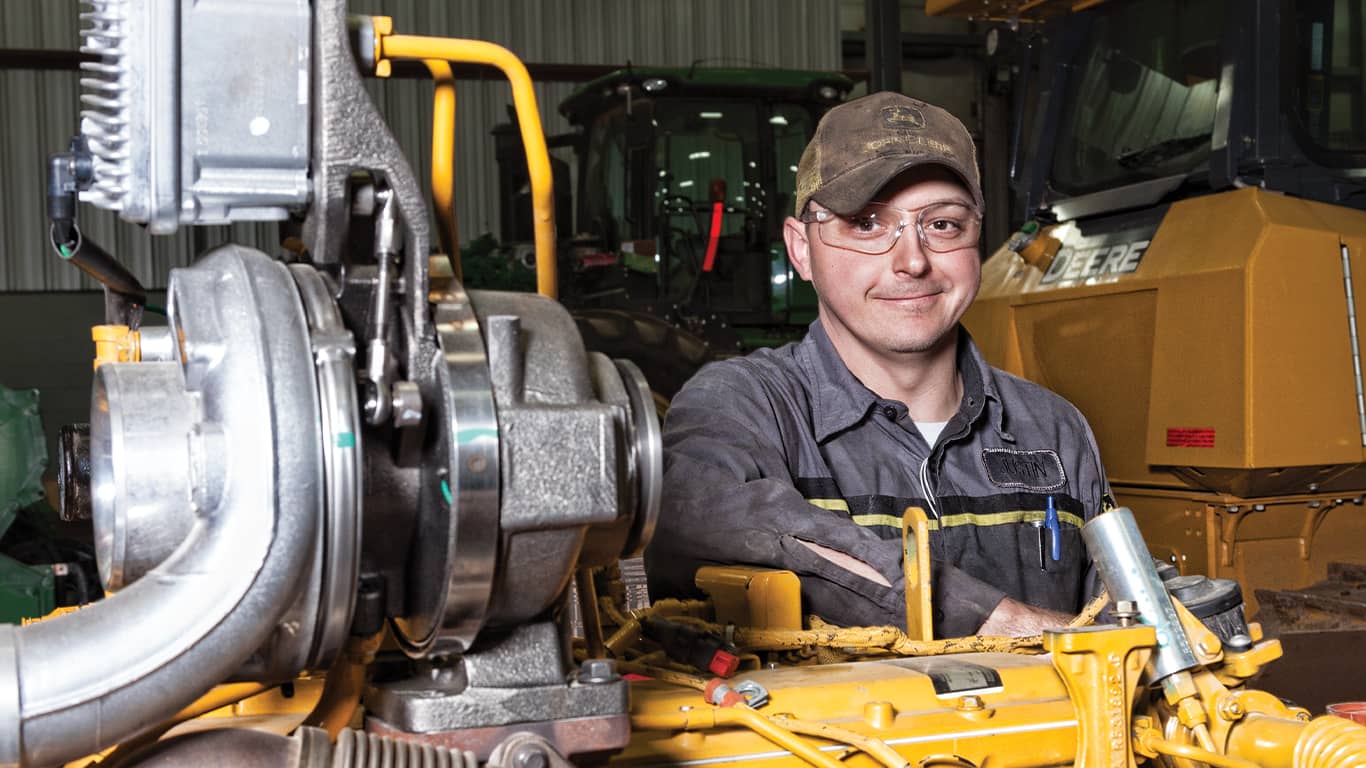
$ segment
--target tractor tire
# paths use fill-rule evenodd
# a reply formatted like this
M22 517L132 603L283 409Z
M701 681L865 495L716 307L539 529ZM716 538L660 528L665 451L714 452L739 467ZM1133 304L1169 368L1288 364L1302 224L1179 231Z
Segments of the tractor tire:
M717 357L710 346L699 337L658 317L629 311L588 309L573 311L574 316L587 350L600 352L611 358L624 358L636 364L644 374L654 394L656 405L661 415L671 399L701 366Z

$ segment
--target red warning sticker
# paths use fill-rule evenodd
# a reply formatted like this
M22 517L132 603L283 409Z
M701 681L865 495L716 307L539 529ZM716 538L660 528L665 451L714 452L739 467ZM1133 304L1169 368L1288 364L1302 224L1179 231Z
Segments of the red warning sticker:
M1215 444L1216 429L1212 428L1168 428L1166 436L1166 447L1213 448Z

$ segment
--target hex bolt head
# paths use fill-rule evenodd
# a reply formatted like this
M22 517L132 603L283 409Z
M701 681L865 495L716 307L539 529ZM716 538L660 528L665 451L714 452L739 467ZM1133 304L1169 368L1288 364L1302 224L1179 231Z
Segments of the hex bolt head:
M1134 624L1139 615L1138 605L1135 601L1129 600L1120 600L1115 603L1112 614L1121 627L1127 627Z
M985 702L980 696L974 695L964 695L959 698L957 705L957 710L966 712L979 711L985 709Z
M528 745L518 749L512 761L515 768L548 768L549 762L548 758L544 751L536 747Z
M615 661L611 659L586 659L581 666L578 675L578 682L585 684L602 684L615 682L618 678L615 668Z

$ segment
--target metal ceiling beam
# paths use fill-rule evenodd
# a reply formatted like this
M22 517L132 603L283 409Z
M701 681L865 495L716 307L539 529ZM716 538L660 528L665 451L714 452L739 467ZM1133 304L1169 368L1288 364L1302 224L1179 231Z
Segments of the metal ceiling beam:
M899 0L865 0L866 66L870 73L869 92L888 91L900 92L902 55Z

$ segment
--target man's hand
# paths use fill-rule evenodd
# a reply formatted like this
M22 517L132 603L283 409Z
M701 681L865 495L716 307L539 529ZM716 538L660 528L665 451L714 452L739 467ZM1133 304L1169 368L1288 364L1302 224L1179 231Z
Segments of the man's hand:
M1046 629L1057 629L1065 626L1073 617L1066 614L1028 605L1005 597L997 606L978 630L978 634L993 636L1019 636L1037 634Z

